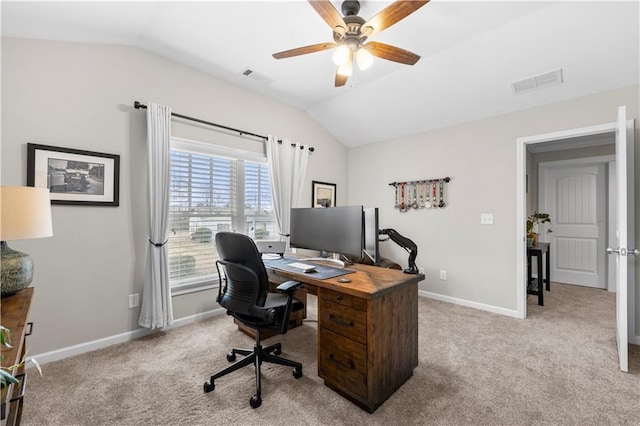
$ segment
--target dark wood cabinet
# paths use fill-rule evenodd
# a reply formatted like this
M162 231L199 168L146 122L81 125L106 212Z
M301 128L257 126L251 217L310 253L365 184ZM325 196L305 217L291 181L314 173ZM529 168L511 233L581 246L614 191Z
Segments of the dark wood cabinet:
M34 291L33 287L29 287L11 296L0 299L1 324L10 330L11 336L12 349L2 348L3 359L2 363L4 367L19 364L24 359L26 352L26 337L31 333L32 323L27 323ZM23 375L19 384L10 386L2 390L1 399L2 405L1 410L2 426L16 426L20 424L26 380L26 373L23 366L12 370L13 376Z
M285 279L296 279L305 282L305 290L317 296L318 310L318 375L323 378L326 385L367 411L372 413L406 381L411 377L418 361L418 282L425 277L421 275L408 275L400 271L364 265L349 265L355 272L348 275L352 282L339 284L336 278L320 280L305 275L270 269L270 280Z

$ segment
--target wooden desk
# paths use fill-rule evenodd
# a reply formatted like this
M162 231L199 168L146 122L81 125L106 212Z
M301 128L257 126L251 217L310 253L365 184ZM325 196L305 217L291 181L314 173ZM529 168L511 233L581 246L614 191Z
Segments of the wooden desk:
M357 272L347 275L353 282L347 283L337 283L338 277L322 280L315 279L307 274L301 274L267 268L270 281L277 283L292 279L304 282L306 291L318 297L318 375L324 379L325 384L367 411L372 413L406 381L410 378L418 362L418 282L424 279L424 275L412 275L396 270L358 264L347 266Z
M29 287L11 296L5 297L0 300L2 316L2 325L10 330L11 336L12 349L2 347L3 362L3 366L17 365L24 359L26 352L26 346L25 339L31 332L31 328L27 320L32 300L34 289L33 287ZM1 398L1 425L15 426L20 425L23 402L23 397L19 395L20 385L12 385L2 390ZM23 366L14 369L11 373L15 376L25 374L21 379L23 386L26 379L26 374Z
M538 305L543 306L544 290L544 283L546 283L546 290L550 292L550 243L540 242L533 246L527 248L527 266L528 270L527 293L529 294L538 295ZM537 278L532 278L532 269L531 260L534 255L537 259ZM545 274L543 275L542 263L544 254L545 260Z

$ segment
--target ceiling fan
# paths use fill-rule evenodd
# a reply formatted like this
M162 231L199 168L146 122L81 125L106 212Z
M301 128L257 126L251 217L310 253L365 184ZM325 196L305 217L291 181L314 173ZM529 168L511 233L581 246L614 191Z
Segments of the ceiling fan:
M272 54L275 59L282 59L321 51L336 48L332 58L337 67L335 79L335 87L344 86L352 73L354 58L360 70L364 70L372 65L374 56L384 59L413 66L421 57L407 50L379 42L372 41L366 42L369 37L395 24L426 4L430 0L397 0L388 6L371 19L367 21L358 15L360 8L360 2L356 0L344 0L341 7L343 18L329 0L308 0L315 10L332 29L334 42L319 43L292 49Z

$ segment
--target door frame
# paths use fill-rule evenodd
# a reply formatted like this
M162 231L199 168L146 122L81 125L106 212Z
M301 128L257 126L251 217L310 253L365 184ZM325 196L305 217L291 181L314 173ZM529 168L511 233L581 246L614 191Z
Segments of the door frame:
M516 281L516 317L523 319L527 317L527 298L526 285L527 279L526 256L526 173L526 158L528 145L546 142L559 142L565 139L608 133L616 134L617 122L608 123L548 133L517 138L517 168L516 183L517 187L516 202Z
M615 164L615 155L600 155L602 156L587 157L571 159L546 161L538 163L538 208L540 212L543 196L546 190L540 183L542 178L542 169L549 170L553 168L560 168L566 166L570 167L577 166L587 166L591 165L604 166L603 177L605 180L603 197L606 201L604 204L604 212L605 216L602 228L602 241L598 241L598 245L603 248L602 253L599 253L603 262L602 278L604 282L604 287L594 287L597 288L609 289L610 284L609 279L609 258L612 256L607 256L604 248L609 247L609 236L612 218L610 213L611 205L609 193L611 189L611 185L608 181L610 174L609 168L611 164ZM545 234L544 242L549 242ZM553 227L553 224L547 226ZM613 287L616 287L614 282Z

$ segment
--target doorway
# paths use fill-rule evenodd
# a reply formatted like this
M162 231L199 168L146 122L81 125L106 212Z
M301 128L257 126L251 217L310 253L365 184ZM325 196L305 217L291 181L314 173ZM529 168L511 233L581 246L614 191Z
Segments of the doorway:
M616 256L616 340L621 371L628 371L628 346L629 336L635 336L635 278L634 263L629 261L628 255L640 255L640 250L632 248L634 237L634 166L633 119L628 120L626 106L619 106L616 122L566 131L520 138L517 139L517 178L516 233L517 237L516 248L517 258L516 265L517 273L516 288L518 316L525 319L527 315L527 294L526 289L527 277L525 269L526 259L525 220L527 209L527 198L525 194L527 171L527 151L528 145L563 143L572 138L585 137L613 133L615 138L617 218L615 222L617 243L614 247L607 247L607 254Z
M584 157L587 150L594 154L599 150L600 155L609 155L615 151L615 146L609 145L615 140L616 128L616 123L605 124L522 138L518 138L518 201L517 205L518 225L518 240L526 241L524 233L524 218L533 211L538 209L538 162L557 161L575 159L577 155ZM526 244L518 245L518 298L517 305L518 317L527 318L527 297L525 284L527 280L526 271ZM576 154L581 149L582 153ZM551 225L554 225L553 217ZM556 279L552 274L552 280Z

